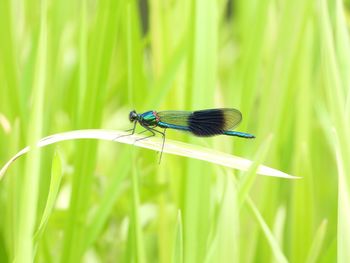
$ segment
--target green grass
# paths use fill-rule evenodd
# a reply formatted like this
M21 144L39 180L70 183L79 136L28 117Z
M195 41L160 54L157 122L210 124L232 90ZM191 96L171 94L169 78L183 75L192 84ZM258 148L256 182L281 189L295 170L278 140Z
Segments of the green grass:
M159 166L156 151L110 141L78 140L63 141L34 150L12 163L0 181L0 262L269 262L346 262L350 256L350 138L350 65L348 23L349 7L339 0L253 1L238 0L228 5L227 1L131 1L115 0L91 1L15 1L3 0L0 6L0 167L19 151L48 135L83 129L107 129L122 130L131 128L127 118L129 110L189 110L218 107L233 107L242 110L244 120L237 129L257 135L255 141L229 137L197 138L175 131L166 131L169 144ZM259 176L260 163L301 178L297 180ZM254 161L250 169L240 169L241 160L232 155ZM159 139L155 139L138 146L154 149L159 145ZM208 163L201 155L213 158Z

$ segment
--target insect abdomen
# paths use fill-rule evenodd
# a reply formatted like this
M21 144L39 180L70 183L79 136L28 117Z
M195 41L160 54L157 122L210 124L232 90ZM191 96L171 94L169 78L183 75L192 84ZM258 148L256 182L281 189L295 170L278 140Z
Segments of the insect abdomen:
M224 131L223 133L224 135L235 136L245 138L251 139L255 138L255 136L251 134L242 132L234 131Z

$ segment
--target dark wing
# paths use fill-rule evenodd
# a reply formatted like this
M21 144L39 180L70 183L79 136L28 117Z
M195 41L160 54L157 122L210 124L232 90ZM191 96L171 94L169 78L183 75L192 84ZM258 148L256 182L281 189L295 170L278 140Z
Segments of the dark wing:
M188 127L190 132L198 136L211 136L224 133L223 131L231 129L239 124L242 118L241 114L238 110L234 109L223 108L221 109L212 109L196 111L192 112L188 111L163 111L157 113L161 121L170 124Z
M241 113L235 109L224 108L220 109L211 109L198 111L194 111L188 120L188 124L191 132L198 136L211 136L221 134L225 131L231 129L239 124L242 118Z

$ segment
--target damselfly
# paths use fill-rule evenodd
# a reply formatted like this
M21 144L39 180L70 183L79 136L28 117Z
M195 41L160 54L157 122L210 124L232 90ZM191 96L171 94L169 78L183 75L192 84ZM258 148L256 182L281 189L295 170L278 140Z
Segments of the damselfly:
M190 132L191 133L196 136L207 137L221 135L235 136L245 138L255 138L255 136L250 134L231 130L239 124L242 119L242 115L239 110L231 108L220 108L218 109L210 109L195 111L149 111L139 114L134 110L130 112L129 117L130 122L134 123L133 128L127 131L131 131L131 133L123 136L133 135L138 122L145 130L140 133L147 131L151 132L151 135L135 140L139 141L153 136L157 133L161 134L163 139L162 148L159 163L161 159L164 146L166 128ZM156 130L155 127L163 128L163 131Z

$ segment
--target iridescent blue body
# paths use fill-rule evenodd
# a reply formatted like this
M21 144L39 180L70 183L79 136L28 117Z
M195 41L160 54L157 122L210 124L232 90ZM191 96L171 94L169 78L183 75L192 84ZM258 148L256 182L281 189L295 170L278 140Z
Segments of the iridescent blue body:
M147 131L153 133L151 135L137 140L141 140L153 136L157 133L161 134L163 137L162 154L165 140L165 130L169 128L170 129L185 131L189 132L196 136L207 137L218 135L222 135L235 136L245 138L255 138L255 136L244 132L232 131L231 129L237 126L242 119L242 114L238 110L230 108L224 108L220 109L212 109L196 111L163 111L159 112L153 111L148 111L141 114L137 114L136 111L131 111L129 115L129 120L134 123L134 127L130 131L134 134L137 122L146 129L142 132ZM156 129L156 127L163 128L163 132Z
M255 138L255 136L247 133L228 130L224 129L227 127L232 128L239 124L242 118L240 111L233 109L209 109L211 110L206 110L190 112L182 111L163 111L165 112L148 111L141 114L138 114L134 111L130 113L130 120L139 122L141 126L145 127L153 127L151 128L159 127L164 129L168 128L190 132L197 136L207 137L211 136L220 135L236 136L244 138ZM132 117L133 113L137 116ZM226 116L232 117L230 119Z

